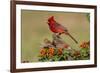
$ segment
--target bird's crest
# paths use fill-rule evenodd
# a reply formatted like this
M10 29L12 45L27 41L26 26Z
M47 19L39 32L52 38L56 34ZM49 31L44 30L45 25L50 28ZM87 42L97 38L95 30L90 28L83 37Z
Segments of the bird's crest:
M48 20L50 23L53 19L54 21L54 16L50 16L52 17L48 18Z

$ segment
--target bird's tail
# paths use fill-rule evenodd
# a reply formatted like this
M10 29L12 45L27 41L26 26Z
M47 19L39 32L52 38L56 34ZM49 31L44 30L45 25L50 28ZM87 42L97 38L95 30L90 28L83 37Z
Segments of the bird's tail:
M77 44L78 44L78 40L77 42L76 39L73 37L72 36L70 33L65 33L65 34L70 36L75 42Z

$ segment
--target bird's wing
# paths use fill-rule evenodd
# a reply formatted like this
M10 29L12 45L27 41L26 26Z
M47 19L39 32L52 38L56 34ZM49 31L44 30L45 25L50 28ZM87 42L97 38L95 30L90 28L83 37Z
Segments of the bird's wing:
M64 31L68 31L67 28L57 22L56 23L56 27L60 29L63 29Z

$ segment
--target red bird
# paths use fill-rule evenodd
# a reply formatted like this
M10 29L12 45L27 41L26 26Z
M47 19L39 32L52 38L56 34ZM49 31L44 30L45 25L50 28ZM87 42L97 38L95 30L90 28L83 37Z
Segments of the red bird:
M50 30L54 33L58 33L59 35L64 34L68 35L76 42L74 43L78 43L69 33L67 29L63 26L57 22L55 21L54 16L52 16L48 19L48 23Z

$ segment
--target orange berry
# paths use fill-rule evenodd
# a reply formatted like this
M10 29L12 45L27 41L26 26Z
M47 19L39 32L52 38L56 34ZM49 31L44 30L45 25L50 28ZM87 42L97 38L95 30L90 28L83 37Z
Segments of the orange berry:
M80 48L89 48L89 42L82 42L82 45L81 43Z
M58 55L61 55L63 53L63 49L61 48L59 48L58 51Z
M49 48L48 51L48 56L51 57L54 55L54 48Z
M42 56L46 55L46 49L42 48L44 49L40 49L40 55Z

